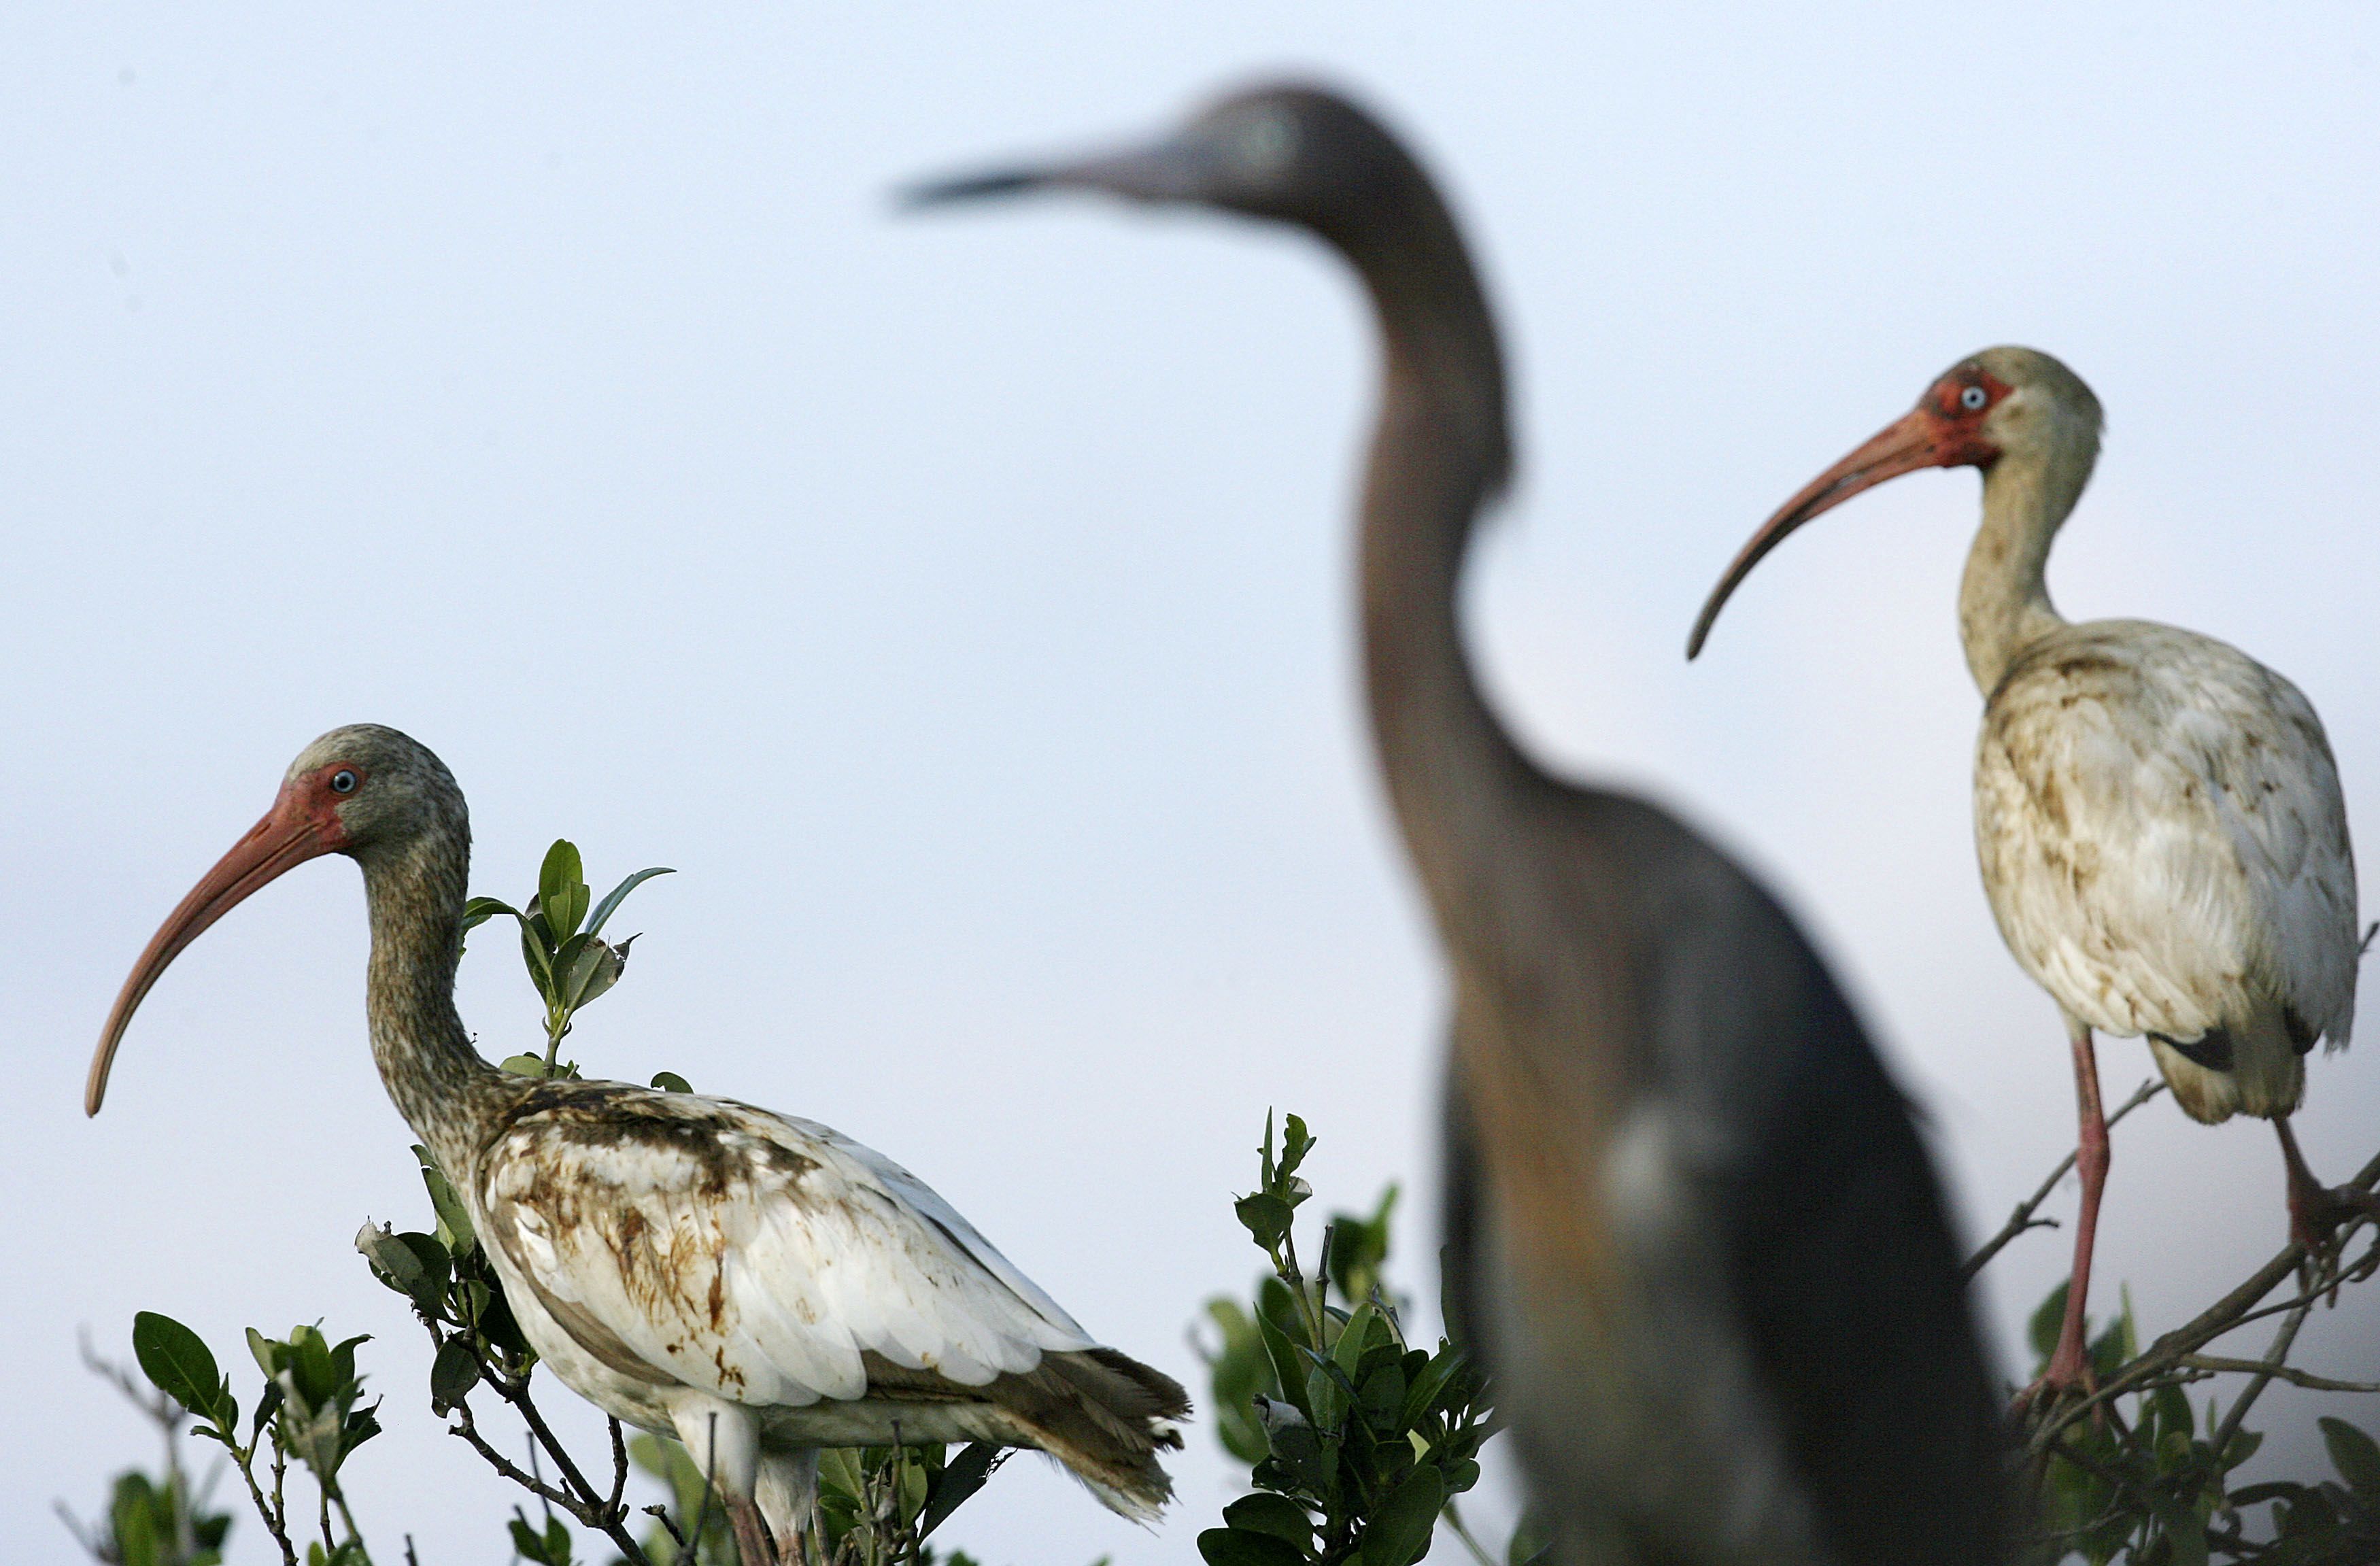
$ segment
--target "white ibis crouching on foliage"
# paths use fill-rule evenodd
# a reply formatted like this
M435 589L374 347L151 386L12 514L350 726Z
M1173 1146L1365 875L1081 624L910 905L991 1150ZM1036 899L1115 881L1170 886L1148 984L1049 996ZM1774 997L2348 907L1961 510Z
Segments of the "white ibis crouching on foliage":
M982 1440L1046 1451L1117 1512L1152 1520L1171 1494L1156 1453L1181 1443L1171 1425L1189 1405L1172 1379L1097 1342L929 1188L899 1166L824 1126L727 1100L600 1081L540 1080L503 1073L478 1057L452 1002L466 900L469 836L465 799L443 762L413 739L389 728L357 724L324 734L290 766L273 808L177 906L143 953L116 1001L92 1065L87 1108L97 1113L115 1050L140 1002L174 957L231 907L300 862L332 852L349 856L363 870L372 935L366 1002L373 1052L388 1093L466 1203L527 1339L565 1384L618 1420L683 1440L724 1494L747 1566L774 1560L808 1524L819 1447Z
M1966 660L1985 705L1975 768L1975 828L1983 880L2002 937L2021 965L2058 1004L2068 1026L2080 1106L2082 1199L2064 1327L2042 1384L2066 1391L2084 1379L2084 1310L2095 1225L2110 1154L2091 1033L2147 1037L2157 1066L2186 1113L2209 1123L2243 1112L2275 1122L2285 1159L2293 1237L2313 1249L2344 1220L2380 1211L2362 1191L2325 1189L2309 1171L2288 1124L2304 1092L2303 1059L2319 1038L2343 1049L2352 1026L2359 950L2357 884L2338 777L2320 719L2294 685L2225 643L2188 631L2135 619L2069 624L2052 607L2044 578L2052 541L2088 482L2101 442L2101 406L2087 385L2060 361L2027 347L2000 346L1964 359L1930 385L1912 410L1815 480L1759 528L1714 590L1691 637L1692 658L1729 595L1758 561L1795 528L1864 490L1922 467L1972 466L1983 470L1983 520L1965 566L1958 611Z
M953 181L917 192L931 201L1054 187L1213 208L1304 228L1344 259L1369 297L1384 348L1383 380L1358 521L1366 685L1377 758L1450 967L1454 1011L1446 1114L1451 1283L1517 1435L1534 1499L1554 1525L1564 1561L1677 1566L1985 1566L1998 1560L2004 1530L1998 1420L1934 1172L1907 1110L1826 968L1780 907L1734 864L1656 805L1551 777L1518 747L1483 698L1461 643L1455 587L1475 520L1506 487L1510 455L1501 351L1486 298L1452 215L1414 157L1371 116L1333 92L1283 85L1228 97L1168 139L1096 157Z

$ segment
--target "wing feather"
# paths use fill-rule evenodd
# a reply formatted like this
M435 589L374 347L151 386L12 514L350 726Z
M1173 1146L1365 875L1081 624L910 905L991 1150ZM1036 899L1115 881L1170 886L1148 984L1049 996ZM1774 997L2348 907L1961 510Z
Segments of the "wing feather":
M2289 682L2222 642L2144 622L2103 622L2072 627L2026 652L1990 699L1977 757L1976 828L1985 880L2004 937L2027 971L2080 1019L2110 1033L2194 1038L2215 1026L2246 1025L2277 1004L2340 1045L2351 1027L2357 919L2352 858L2335 762L2314 710Z
M1037 1367L1044 1352L1093 1346L1080 1328L916 1176L828 1128L734 1103L607 1085L591 1085L516 1121L483 1161L480 1191L491 1234L560 1321L580 1321L657 1373L743 1403L799 1405L867 1393L866 1354L969 1387Z

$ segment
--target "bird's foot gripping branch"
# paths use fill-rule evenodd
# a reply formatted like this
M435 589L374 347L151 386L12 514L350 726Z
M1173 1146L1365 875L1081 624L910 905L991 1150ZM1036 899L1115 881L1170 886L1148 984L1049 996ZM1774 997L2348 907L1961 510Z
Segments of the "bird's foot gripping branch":
M1271 1265L1250 1307L1220 1296L1206 1306L1218 1341L1200 1349L1209 1366L1217 1432L1228 1452L1251 1467L1252 1492L1224 1508L1223 1525L1199 1534L1196 1547L1208 1566L1407 1565L1427 1554L1437 1522L1443 1516L1482 1566L1493 1564L1464 1527L1455 1503L1479 1478L1478 1450L1494 1429L1487 1380L1461 1344L1441 1337L1434 1352L1408 1343L1402 1321L1409 1306L1382 1284L1395 1188L1391 1185L1369 1218L1338 1214L1325 1227L1310 1277L1301 1264L1294 1233L1296 1210L1312 1194L1299 1169L1316 1144L1302 1119L1286 1115L1278 1145L1268 1115L1257 1191L1239 1198L1234 1210ZM1507 1553L1515 1566L1538 1553L1525 1527Z
M2240 1472L2265 1441L2243 1421L2275 1380L2320 1392L2373 1394L2380 1386L2319 1376L2289 1363L2301 1329L2318 1305L2380 1271L2380 1234L2343 1231L2319 1254L2292 1244L2191 1321L2142 1346L2128 1296L2121 1312L2089 1338L2087 1390L2029 1398L2021 1410L2018 1435L2026 1491L2035 1503L2025 1561L2155 1566L2370 1566L2380 1560L2380 1446L2354 1424L2325 1415L2317 1423L2335 1478L2239 1483ZM1967 1264L1971 1276L2024 1232L2057 1225L2036 1213L2074 1162L2070 1155ZM2038 1308L2030 1325L2038 1374L2046 1371L2060 1333L2069 1288L2061 1283ZM2273 1338L2241 1356L2209 1353L2227 1334L2270 1318L2276 1323ZM2107 1121L2111 1128L2162 1090L2145 1083ZM2187 1390L2202 1381L2232 1390L2195 1407ZM2380 1182L2378 1157L2352 1183L2361 1191Z

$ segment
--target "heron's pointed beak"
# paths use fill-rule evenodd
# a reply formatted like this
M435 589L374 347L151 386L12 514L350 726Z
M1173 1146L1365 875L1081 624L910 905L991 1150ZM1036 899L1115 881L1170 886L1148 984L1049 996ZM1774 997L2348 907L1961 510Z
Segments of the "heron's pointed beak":
M910 210L1046 189L1094 190L1149 202L1196 200L1208 182L1214 151L1196 133L1180 133L1148 143L1076 159L994 170L910 185L898 194L899 205Z
M1691 632L1686 655L1690 661L1698 654L1724 604L1755 566L1784 539L1805 523L1864 491L1919 468L1949 465L1961 459L1944 449L1939 419L1922 407L1890 425L1833 466L1791 498L1757 530L1729 567L1708 598Z
M115 1055L134 1012L173 959L235 905L298 864L331 851L335 845L304 807L296 789L285 786L272 812L249 831L177 905L143 951L115 1001L92 1062L86 1091L86 1114L95 1115L101 1108Z

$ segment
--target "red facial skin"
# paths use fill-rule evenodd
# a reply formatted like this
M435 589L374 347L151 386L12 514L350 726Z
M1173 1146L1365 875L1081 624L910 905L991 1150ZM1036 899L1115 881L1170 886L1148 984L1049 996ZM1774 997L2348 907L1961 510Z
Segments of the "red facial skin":
M1799 492L1755 532L1716 586L1689 638L1688 658L1696 656L1726 600L1762 558L1799 527L1858 493L1891 479L1921 468L1969 466L1988 469L2001 453L1985 437L1982 426L2012 388L1972 361L1956 368L1930 387L1912 411L1864 443ZM1967 406L1971 389L1984 393L1979 406Z
M86 1112L96 1115L103 1101L114 1056L135 1010L172 960L228 911L266 884L306 860L350 847L350 839L338 809L355 792L340 794L330 781L341 772L352 773L358 787L365 774L352 763L332 762L285 783L271 811L233 847L171 913L136 963L106 1022L87 1084Z

